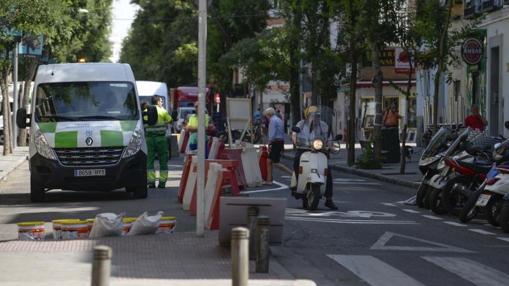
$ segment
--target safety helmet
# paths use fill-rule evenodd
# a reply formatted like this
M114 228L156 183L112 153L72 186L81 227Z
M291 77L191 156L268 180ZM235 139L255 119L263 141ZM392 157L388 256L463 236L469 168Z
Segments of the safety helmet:
M318 111L318 107L316 106L311 106L307 107L304 111L304 118L306 119L310 118L309 117L312 113L316 113Z

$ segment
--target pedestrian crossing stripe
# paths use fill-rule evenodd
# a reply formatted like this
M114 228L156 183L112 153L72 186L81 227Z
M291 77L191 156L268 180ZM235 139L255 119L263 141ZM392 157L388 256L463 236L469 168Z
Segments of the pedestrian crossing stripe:
M426 285L421 282L378 258L368 255L328 255L326 256L350 271L361 280L366 282L369 286L392 286L396 285L413 286L421 286ZM421 259L465 280L470 284L480 286L505 286L509 280L509 275L501 271L472 260L467 258L457 257L422 256Z
M404 251L420 251L443 252L471 253L472 251L457 247L445 244L405 235L390 232L386 232L369 248L372 250L381 250ZM395 245L388 245L389 241L395 238L402 238L409 242L412 242L412 244L407 246ZM415 246L417 241L420 245L427 245L425 246Z

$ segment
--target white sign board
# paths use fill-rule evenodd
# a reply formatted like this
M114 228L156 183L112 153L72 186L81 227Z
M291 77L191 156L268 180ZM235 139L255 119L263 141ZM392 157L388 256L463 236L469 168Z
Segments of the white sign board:
M248 122L252 122L252 116L251 99L247 98L226 98L227 117L229 120L232 130L241 130L245 129Z

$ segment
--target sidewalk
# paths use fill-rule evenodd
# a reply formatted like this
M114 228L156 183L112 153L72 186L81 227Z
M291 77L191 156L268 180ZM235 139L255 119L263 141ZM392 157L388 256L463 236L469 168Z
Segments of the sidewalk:
M110 196L117 199L107 199L103 195L81 194L81 199L68 192L43 203L33 204L28 202L28 181L20 178L27 175L26 164L16 170L16 166L25 162L26 152L19 148L14 156L0 157L0 165L7 175L10 171L9 182L0 182L0 190L3 186L12 185L7 189L0 191L0 233L4 233L4 241L0 241L0 286L35 285L52 285L81 286L90 285L91 274L92 250L95 245L109 245L113 250L111 285L174 285L178 286L231 285L231 272L230 249L219 247L218 231L205 231L205 237L198 237L194 231L196 218L181 209L177 201L177 188L181 175L182 164L181 159L172 159L169 163L170 168L169 187L165 190L150 190L148 200L131 200L123 191ZM69 217L85 219L102 212L113 212L118 213L123 210L130 214L139 214L142 209L153 213L160 210L177 217L177 226L175 234L165 235L151 235L60 241L47 240L43 241L18 241L15 222L37 220L49 221L56 218ZM250 266L250 285L279 286L315 286L315 282L308 280L298 280L280 264L275 257L271 257L269 274L254 274L254 262ZM51 237L51 224L46 223L47 236Z
M359 169L354 166L352 167L348 166L347 161L347 151L343 144L341 150L338 154L332 154L329 163L336 170L347 173L378 180L398 185L412 188L416 188L419 186L422 176L418 168L418 164L421 152L422 152L421 148L413 147L414 152L411 156L410 161L407 161L404 175L400 174L400 163L383 164L382 169L375 169L371 170L363 169ZM283 157L292 161L295 153L292 149L292 145L286 145ZM359 157L362 153L360 146L356 146L355 157Z
M3 150L3 146L0 146L0 181L4 180L7 176L27 159L28 153L28 147L17 147L13 153L9 155L5 156L2 155Z

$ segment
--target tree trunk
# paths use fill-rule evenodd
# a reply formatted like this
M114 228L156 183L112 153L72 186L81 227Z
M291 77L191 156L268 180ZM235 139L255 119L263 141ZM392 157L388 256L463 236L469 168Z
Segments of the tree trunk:
M348 165L352 167L355 163L355 151L356 117L356 93L357 71L357 60L358 58L356 48L356 44L352 41L350 50L351 56L351 68L349 98L349 109L348 132Z
M9 101L6 76L2 72L2 77L0 81L2 95L3 123L4 127L3 134L4 132L3 152L3 156L8 155L12 153L11 135L9 125L10 127L10 114Z
M440 83L442 74L445 70L445 65L447 60L447 56L446 52L447 48L447 39L448 35L451 15L452 11L453 1L451 0L447 0L446 2L447 8L448 6L446 21L440 35L439 45L438 48L439 52L438 57L438 66L434 81L435 85L434 87L433 110L433 130L434 132L438 131L438 104L440 87Z
M382 113L383 91L383 73L381 69L380 56L381 51L379 45L373 41L372 44L372 59L373 57L372 65L374 73L373 81L373 85L375 90L375 108L374 137L374 152L376 160L381 160L382 142L381 130L382 124Z
M407 81L407 88L405 96L406 100L406 106L405 115L406 113L405 119L402 139L400 169L400 174L405 174L406 164L406 146L407 128L409 124L410 108L409 109L410 104L410 100L412 84L412 76L414 72L414 64L410 48L406 47L405 51L408 55L410 68Z

